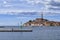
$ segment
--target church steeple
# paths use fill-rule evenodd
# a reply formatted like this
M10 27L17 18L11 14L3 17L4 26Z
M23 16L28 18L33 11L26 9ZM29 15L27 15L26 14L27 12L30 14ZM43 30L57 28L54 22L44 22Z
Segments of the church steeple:
M41 21L41 26L43 26L43 11L41 14L41 18L42 22Z
M41 17L43 20L43 13L41 13Z
M41 14L41 18L43 21L43 11Z

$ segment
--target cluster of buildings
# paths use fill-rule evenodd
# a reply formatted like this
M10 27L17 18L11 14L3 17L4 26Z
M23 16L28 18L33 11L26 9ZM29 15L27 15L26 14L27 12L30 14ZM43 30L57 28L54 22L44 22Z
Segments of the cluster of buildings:
M38 18L34 20L29 20L29 21L23 24L23 26L43 26L41 25L46 26L60 26L60 22L50 21L46 19L40 18Z

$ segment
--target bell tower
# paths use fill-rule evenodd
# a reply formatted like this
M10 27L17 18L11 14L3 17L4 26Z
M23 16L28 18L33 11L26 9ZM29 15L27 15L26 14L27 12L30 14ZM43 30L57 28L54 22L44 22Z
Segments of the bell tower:
M43 11L41 14L41 26L43 26Z

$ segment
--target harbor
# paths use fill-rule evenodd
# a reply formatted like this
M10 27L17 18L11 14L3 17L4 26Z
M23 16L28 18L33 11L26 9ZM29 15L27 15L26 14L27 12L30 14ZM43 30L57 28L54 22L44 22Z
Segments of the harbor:
M7 28L9 29L5 28L0 28L0 32L32 32L32 29L20 29L14 28L16 29L12 28Z
M0 32L0 40L58 40L59 39L60 40L60 27L54 27L56 26L52 27L33 27L33 31L31 32Z

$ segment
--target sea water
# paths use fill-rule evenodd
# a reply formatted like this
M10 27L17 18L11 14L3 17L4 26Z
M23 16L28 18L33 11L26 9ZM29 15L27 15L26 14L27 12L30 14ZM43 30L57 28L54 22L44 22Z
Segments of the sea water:
M55 27L51 26L53 27L32 27L32 30L34 31L30 32L0 32L0 40L60 40L60 25L59 27Z

